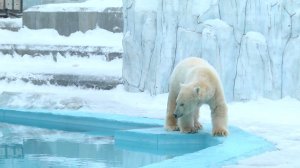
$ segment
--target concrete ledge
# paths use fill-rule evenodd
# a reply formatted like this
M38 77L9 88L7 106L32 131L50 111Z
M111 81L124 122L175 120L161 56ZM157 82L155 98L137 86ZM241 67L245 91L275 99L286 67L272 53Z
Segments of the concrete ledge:
M40 110L36 111L33 110L29 111L5 109L0 109L0 122L4 122L24 125L40 127L50 129L56 129L68 131L85 132L95 134L102 134L110 136L113 136L115 131L119 130L123 130L141 128L158 127L162 125L152 122L147 119L134 118L134 117L130 119L126 116L112 115L107 115L103 114L97 115L89 113L79 112L62 111L56 112L52 112Z
M219 144L223 142L225 138L220 138L214 137L209 133L205 130L195 134L183 134L179 132L167 132L161 127L157 128L138 129L118 131L115 134L115 142L117 147L131 150L152 152L158 154L179 155L193 152L213 146Z
M238 128L234 127L230 127L229 129L231 133L228 137L222 139L218 139L221 143L214 146L210 146L206 148L193 153L188 154L176 157L171 159L145 166L145 168L156 168L163 167L174 168L178 168L195 167L196 165L200 167L209 167L216 168L221 167L225 165L231 164L235 164L238 160L268 151L274 150L275 149L274 145L262 138L246 132ZM180 145L184 149L188 142L182 141ZM194 137L200 136L195 134Z

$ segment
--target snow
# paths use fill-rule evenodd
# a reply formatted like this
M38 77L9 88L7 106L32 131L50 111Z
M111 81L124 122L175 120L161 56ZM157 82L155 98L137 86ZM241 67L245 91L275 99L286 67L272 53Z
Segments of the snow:
M3 28L9 25L9 27L17 28L22 27L22 19L20 18L7 18L3 19L5 18L0 18L0 28Z
M26 11L30 11L49 12L62 12L66 11L71 12L83 11L87 12L91 11L95 12L96 11L101 12L107 8L110 7L114 7L118 8L122 7L122 0L88 0L88 1L80 3L68 3L50 4L34 6L26 10Z
M18 32L14 32L7 30L0 30L0 44L16 44L23 45L21 44L33 45L37 44L42 45L59 45L82 46L107 46L112 47L118 51L122 51L122 43L123 33L113 33L109 31L103 29L97 28L94 30L90 30L85 33L79 32L72 33L69 37L59 35L56 30L52 29L45 29L33 30L26 28L21 28Z
M109 76L122 77L122 59L116 59L109 62L105 61L103 57L99 56L90 56L89 58L85 57L65 56L65 57L58 55L57 58L57 62L53 61L52 55L44 56L39 56L33 57L26 55L22 57L17 55L12 56L10 55L4 55L0 54L1 59L0 64L0 75L14 76L18 77L27 76L30 74L67 74L82 75L105 76Z

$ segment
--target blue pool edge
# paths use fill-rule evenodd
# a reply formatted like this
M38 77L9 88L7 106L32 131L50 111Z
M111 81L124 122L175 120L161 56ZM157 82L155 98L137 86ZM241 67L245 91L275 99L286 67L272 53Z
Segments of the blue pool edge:
M89 113L69 111L46 111L18 109L0 109L0 122L33 126L51 129L56 129L68 131L75 131L91 133L99 133L118 138L120 132L129 134L135 129L149 129L153 128L158 129L162 129L163 123L164 120L138 117L133 117L124 115L93 113ZM191 153L189 153L160 162L144 166L148 168L165 167L189 167L193 166L202 167L219 167L231 164L236 164L238 160L269 151L275 150L275 145L262 138L244 131L236 127L230 126L229 129L231 133L228 137L211 137L214 139L222 143ZM205 123L203 132L210 135L211 127L207 124ZM174 134L178 134L177 137L191 136L178 133L171 133ZM143 136L136 135L132 138L140 138ZM197 136L201 136L197 134L190 137ZM168 136L169 136L169 133L164 133ZM115 139L117 143L119 139Z

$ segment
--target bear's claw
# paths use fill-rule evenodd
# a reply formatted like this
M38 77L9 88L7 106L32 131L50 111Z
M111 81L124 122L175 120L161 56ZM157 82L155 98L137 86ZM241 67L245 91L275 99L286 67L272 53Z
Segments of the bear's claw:
M222 128L218 128L220 129L214 129L213 132L213 136L227 136L229 134L227 130Z
M194 128L187 128L180 130L180 132L185 133L193 133L191 134L196 133L198 132L198 128L192 127Z
M177 126L165 126L165 130L170 131L179 131L179 127Z
M196 122L195 121L194 126L197 130L200 130L204 127L198 122Z

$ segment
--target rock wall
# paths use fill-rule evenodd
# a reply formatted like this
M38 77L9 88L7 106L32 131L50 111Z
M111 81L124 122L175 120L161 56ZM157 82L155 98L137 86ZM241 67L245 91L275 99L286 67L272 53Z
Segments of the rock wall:
M124 49L123 76L127 90L133 91L143 91L147 90L154 95L160 93L168 92L168 83L169 77L175 65L184 58L191 56L201 57L209 61L219 72L224 88L227 100L247 100L262 97L276 99L288 96L300 99L300 36L300 1L296 0L202 0L123 0L124 32L123 45Z

